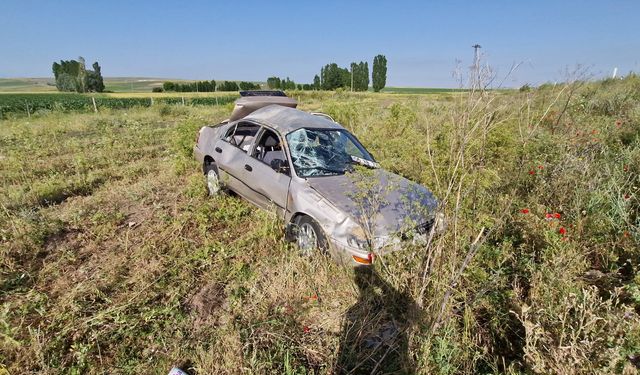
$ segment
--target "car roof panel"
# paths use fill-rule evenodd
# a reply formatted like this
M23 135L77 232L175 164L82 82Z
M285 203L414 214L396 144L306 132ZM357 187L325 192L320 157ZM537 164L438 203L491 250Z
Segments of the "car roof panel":
M315 115L299 110L278 105L269 105L253 112L243 119L264 124L277 130L283 134L287 134L298 129L304 128L339 129L344 129L342 126L324 117Z

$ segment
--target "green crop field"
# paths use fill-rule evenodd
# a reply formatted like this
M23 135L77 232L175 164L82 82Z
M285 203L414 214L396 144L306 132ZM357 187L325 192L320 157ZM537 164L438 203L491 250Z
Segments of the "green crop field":
M640 349L640 78L631 76L623 80L565 84L524 92L406 93L295 92L302 109L327 112L356 135L384 167L433 190L449 223L447 231L425 246L406 245L403 251L377 257L369 288L355 282L355 270L338 266L325 256L303 257L294 244L285 241L282 222L233 195L207 197L201 167L191 157L194 136L200 127L229 117L230 105L184 105L178 96L155 96L180 103L145 106L150 96L100 95L97 100L120 99L130 104L125 110L106 104L94 114L86 95L56 94L50 103L32 111L10 111L0 122L0 373L165 374L176 364L200 374L329 374L355 367L387 373L459 374L464 373L638 373L631 361ZM8 96L18 107L33 97ZM360 358L364 347L373 356ZM210 104L213 96L202 97Z
M147 95L143 96L96 94L97 95L67 93L11 94L0 94L0 119L13 115L25 115L29 117L40 112L59 111L96 111L104 109L123 109L137 107L149 107L155 105L171 104L176 105L224 105L235 101L239 96L234 94L216 95L185 95L181 96L173 95Z

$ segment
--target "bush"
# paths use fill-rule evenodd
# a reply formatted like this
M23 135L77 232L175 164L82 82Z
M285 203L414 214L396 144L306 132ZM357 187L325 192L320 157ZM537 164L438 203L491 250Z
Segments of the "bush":
M527 92L531 91L531 88L529 84L525 84L519 88L519 91L522 92Z

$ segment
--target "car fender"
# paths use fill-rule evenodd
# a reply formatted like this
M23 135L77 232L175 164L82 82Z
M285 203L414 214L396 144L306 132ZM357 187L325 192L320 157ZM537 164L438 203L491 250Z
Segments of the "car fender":
M337 208L328 200L306 183L302 184L292 184L290 186L290 191L288 201L288 216L286 219L290 226L295 224L295 219L300 215L307 215L317 222L321 227L330 243L337 241L346 243L350 236L362 239L366 238L364 231L360 225L359 225L346 214Z
M215 126L205 126L200 129L196 143L194 147L194 156L199 163L203 163L205 158L208 156L215 160L214 148L216 143L221 137L231 124L223 123Z

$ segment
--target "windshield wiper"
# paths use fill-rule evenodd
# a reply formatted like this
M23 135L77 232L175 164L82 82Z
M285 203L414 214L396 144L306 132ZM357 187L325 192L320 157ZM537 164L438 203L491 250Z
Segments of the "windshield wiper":
M351 162L354 163L367 167L375 169L380 168L380 166L378 163L371 161L355 156L351 155Z
M326 168L324 167L317 166L315 167L309 167L297 168L297 169L302 171L305 170L319 170L331 173L339 174L343 174L346 173L342 170L338 170ZM309 177L311 176L306 176Z

